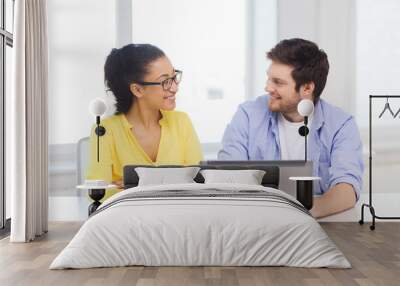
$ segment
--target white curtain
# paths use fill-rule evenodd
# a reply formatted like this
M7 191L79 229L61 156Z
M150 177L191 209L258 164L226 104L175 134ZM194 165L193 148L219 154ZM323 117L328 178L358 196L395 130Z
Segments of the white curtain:
M6 111L8 144L6 148L8 157L7 164L9 184L11 191L11 231L10 242L28 242L48 231L48 224L48 144L47 101L48 95L48 57L46 0L15 0L14 41L13 53L14 59L13 82L13 91L10 100L10 109Z

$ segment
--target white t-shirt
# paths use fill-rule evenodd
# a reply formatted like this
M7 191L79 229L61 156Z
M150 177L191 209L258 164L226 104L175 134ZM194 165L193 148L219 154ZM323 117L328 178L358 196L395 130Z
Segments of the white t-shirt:
M299 128L305 124L302 122L291 122L286 119L280 112L278 118L279 139L280 143L281 151L281 160L304 160L305 156L305 138L299 134ZM308 129L311 125L312 116L308 120Z

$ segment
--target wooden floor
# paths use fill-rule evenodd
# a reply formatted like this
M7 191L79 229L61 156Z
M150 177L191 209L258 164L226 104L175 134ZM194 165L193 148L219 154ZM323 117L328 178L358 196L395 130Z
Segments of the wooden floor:
M48 270L49 264L73 236L80 227L81 223L51 223L49 233L43 237L31 243L25 244L10 244L7 238L0 241L0 286L13 285L66 285L70 286L79 285L165 285L169 286L182 285L325 285L382 285L386 286L395 285L400 285L400 222L378 222L376 231L370 231L368 225L361 226L356 223L322 223L323 228L342 251L352 264L353 268L348 270L332 269L312 269L281 267L133 267L90 269L84 270Z

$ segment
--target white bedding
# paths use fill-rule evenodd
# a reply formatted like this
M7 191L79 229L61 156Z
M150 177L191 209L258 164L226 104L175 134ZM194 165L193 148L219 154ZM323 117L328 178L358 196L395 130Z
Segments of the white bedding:
M351 268L350 264L341 252L330 239L313 217L296 207L273 198L276 194L299 204L294 198L278 190L261 186L230 184L193 184L136 187L121 192L105 201L100 207L97 213L87 220L72 240L51 264L50 269L104 267L135 265L156 266L192 266L196 265L233 266L281 266ZM209 188L216 192L237 192L243 190L265 191L272 199L253 197L237 197L233 196L221 197L195 197L178 195L174 197L122 199L144 194L139 192L146 192L176 190L207 193Z

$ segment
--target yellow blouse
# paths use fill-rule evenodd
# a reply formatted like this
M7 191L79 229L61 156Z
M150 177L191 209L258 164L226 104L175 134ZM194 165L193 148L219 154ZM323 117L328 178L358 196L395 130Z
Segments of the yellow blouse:
M93 127L90 140L90 160L88 169L86 175L86 179L101 179L109 182L114 181L121 180L123 175L123 166L128 165L194 165L199 163L203 157L201 147L197 135L187 114L183 112L175 111L161 111L162 117L159 122L161 127L161 134L156 161L154 162L150 159L136 139L131 129L133 125L129 123L124 114L113 115L101 121L101 125L105 127L106 131L105 135L100 137L99 154L99 162L97 162L97 137L94 131L96 126ZM104 199L118 191L114 190L108 190Z

